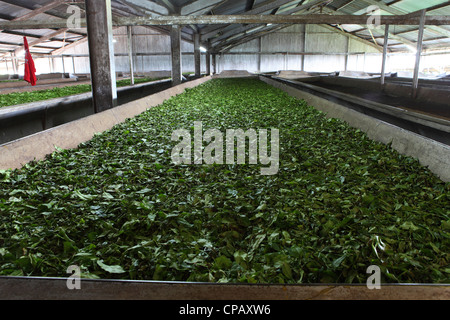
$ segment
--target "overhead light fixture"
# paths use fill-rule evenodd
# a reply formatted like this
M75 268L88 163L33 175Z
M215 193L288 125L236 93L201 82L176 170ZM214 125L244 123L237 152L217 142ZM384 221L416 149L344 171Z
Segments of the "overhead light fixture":
M200 51L203 52L208 52L208 50L206 48L202 47L200 47Z

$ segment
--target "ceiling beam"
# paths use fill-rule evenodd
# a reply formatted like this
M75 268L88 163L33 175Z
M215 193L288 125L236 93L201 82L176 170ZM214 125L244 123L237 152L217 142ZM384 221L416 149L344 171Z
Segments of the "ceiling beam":
M70 1L66 0L53 0L39 8L35 9L28 13L12 20L13 21L19 21L28 20L40 14L44 13L57 7L63 4L70 4Z
M128 17L132 17L136 15L136 12L132 12L134 11L132 10L127 9L132 7L124 8L120 8L114 7L115 2L113 2L113 7L113 12L115 16ZM170 31L171 30L166 27L162 26L149 26L145 25L141 27L144 27L156 31L165 35L170 35ZM183 31L182 32L182 40L186 41L190 43L193 43L191 35ZM183 29L186 30L186 28Z
M389 33L389 39L392 40L398 41L408 46L412 46L413 47L417 45L413 42L403 37L394 34L390 32ZM414 17L418 18L418 24L420 24L420 16L415 12L410 14L404 15L400 15L400 17ZM385 24L381 23L381 25L375 29L379 32L384 35L385 33L385 25L389 25L389 23ZM359 25L364 28L368 30L371 34L372 37L373 35L373 31L367 28L367 23L361 23L357 25ZM345 15L346 13L338 11L335 11L334 14L339 15ZM365 17L367 20L369 16L365 15L360 15L360 17ZM379 45L376 41L375 39L375 45ZM359 38L363 39L365 39L360 36L358 36ZM334 12L331 10L329 10L329 12ZM395 17L395 15L392 16ZM328 8L327 11L328 13Z
M254 5L253 3L251 10L247 10L249 6L247 2L246 6L246 11L240 14L245 15L255 15L260 14L277 9L283 4L285 4L293 1L294 0L275 1L271 0L263 3L255 8L254 7L253 9ZM216 26L209 26L211 27L204 28L201 33L203 38L208 39L211 35L212 34L217 33L217 31L223 29L223 26L218 27ZM324 0L314 0L315 4L320 2Z
M338 33L351 39L355 40L373 48L380 52L383 52L383 48L380 46L370 41L364 39L351 33L343 31L337 27L335 27L328 25L323 25L321 26L330 30Z
M84 43L88 40L88 36L85 36L80 39L76 41L66 45L51 52L51 55L58 55L60 54L66 50L74 47L80 44Z
M407 14L407 12L403 10L395 8L389 5L386 5L384 2L376 0L362 0L370 5L374 5L379 7L380 9L392 14L398 15L402 15ZM447 37L450 37L450 31L440 27L436 26L429 26L425 29ZM450 1L446 3L448 4L446 5L450 5Z
M247 15L255 15L267 13L273 11L271 10L277 9L284 5L294 2L294 0L277 0L273 1L268 1L259 6L258 6L253 9L246 12L244 13ZM317 4L324 1L322 0L314 0L309 2Z
M68 31L70 29L66 28L64 28L53 32L52 33L45 36L39 38L39 39L29 43L29 46L30 48L36 45L40 44L53 38L56 36ZM24 46L22 45L14 50L14 51L16 54L21 51L24 50Z
M33 4L28 2L26 4L22 2L19 3L15 0L1 0L1 2L3 2L25 9L32 11L36 13L40 11L34 11L37 10L41 10L42 8L43 7L36 8ZM45 14L55 17L63 19L67 19L71 15L67 13L66 12L62 13L51 9L46 9ZM71 4L77 4L77 2L75 2L68 0L64 0L66 1L62 1L62 3Z
M67 0L53 0L55 1L51 1L48 3L39 8L32 10L26 14L23 15L15 18L9 21L16 21L14 22L22 21L26 21L35 17L40 14L44 13L57 7L68 2ZM6 30L0 30L0 32L4 32Z
M51 10L56 8L64 4L72 4L74 1L64 0L53 0L42 6L35 9L25 8L31 11L21 16L15 18L10 22L17 22L19 23L25 21L25 22L41 14L46 13ZM63 28L55 31L47 35L42 37L36 36L38 39L29 43L29 47L37 46L42 43L52 39L56 36L60 35L60 34L68 31L67 27ZM12 51L16 54L22 50L24 50L24 45L20 45ZM28 36L27 34L23 33L18 35L24 36ZM8 33L8 30L0 30L2 32ZM17 4L13 4L22 8L24 8Z
M315 14L307 15L230 15L184 16L134 17L116 17L114 26L162 26L183 25L234 24L337 24L344 25L348 24L367 25L367 16L341 14L343 15ZM0 29L6 30L62 28L66 27L66 21L45 21L28 20L26 21L0 21ZM420 17L410 14L401 16L389 15L382 15L380 18L380 25L418 25L420 22ZM426 16L425 25L450 25L450 15L448 16ZM81 27L86 27L86 19L81 19Z

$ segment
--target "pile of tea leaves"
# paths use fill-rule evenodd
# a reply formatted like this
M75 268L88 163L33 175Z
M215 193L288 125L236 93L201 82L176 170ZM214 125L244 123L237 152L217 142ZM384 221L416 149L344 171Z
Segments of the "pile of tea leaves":
M0 108L3 107L19 105L34 102L58 98L74 95L90 92L92 88L90 84L80 84L76 85L61 87L56 87L51 89L31 91L29 92L15 92L4 94L0 94ZM155 78L135 78L135 84L140 84L160 80ZM131 79L122 79L117 81L117 87L123 87L131 85Z
M442 182L416 160L399 154L388 146L371 141L365 134L336 119L330 119L312 107L258 80L246 79L218 79L209 81L103 133L73 150L58 150L44 161L30 163L20 170L0 171L0 275L67 277L67 268L72 265L80 266L84 278L212 282L267 283L367 283L367 268L372 265L380 266L383 282L404 283L450 283L450 184ZM174 165L170 154L178 142L171 140L174 130L187 129L193 134L195 121L202 121L204 131L214 128L225 134L227 129L278 129L280 134L279 172L274 175L260 175L261 164Z

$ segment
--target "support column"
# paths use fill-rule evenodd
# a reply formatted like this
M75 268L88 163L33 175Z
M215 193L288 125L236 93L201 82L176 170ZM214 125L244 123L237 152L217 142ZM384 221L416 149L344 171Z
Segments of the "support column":
M76 74L75 60L74 56L72 56L72 60L73 74Z
M171 47L172 69L172 83L174 86L182 83L182 72L181 39L181 25L173 25L171 28L171 35L170 33L171 41Z
M209 47L208 50L206 53L206 74L207 76L211 75L211 55Z
M129 58L130 75L131 81L131 85L135 85L134 72L133 52L132 33L132 26L128 26L127 29L128 50Z
M213 74L217 74L217 57L215 53L213 54L212 55L212 60Z
M349 54L350 44L350 40L347 36L346 39L346 50L344 70L347 71L348 71Z
M306 43L306 25L303 25L303 32L301 33L302 39L302 53L303 53L301 57L301 71L305 71L305 61Z
M412 98L417 98L419 79L420 63L423 46L424 29L425 25L426 15L426 10L422 10L420 22L418 39L417 48L416 59L414 73L413 81L412 94Z
M193 37L194 39L194 53L195 71L195 75L196 77L200 77L201 75L201 59L200 40L200 35L199 33L195 33Z
M11 54L11 58L13 69L13 71L14 75L18 74L18 68L16 56L14 52L12 53Z
M384 44L383 51L382 65L381 76L381 86L383 87L385 84L385 79L386 63L388 46L389 34L389 25L386 25L385 28Z
M258 73L261 73L261 60L262 44L262 37L259 37L258 40L258 50L257 61L257 65Z
M112 23L111 0L97 1L99 0L85 0L86 8L86 14L90 60L91 76L94 110L97 113L113 108L117 105L117 93L113 38Z
M63 72L62 78L65 78L65 66L64 57L62 54L61 58L62 64L62 74Z

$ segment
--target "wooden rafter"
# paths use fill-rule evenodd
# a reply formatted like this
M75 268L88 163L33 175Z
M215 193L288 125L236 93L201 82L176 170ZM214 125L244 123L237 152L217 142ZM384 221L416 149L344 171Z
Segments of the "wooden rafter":
M337 24L344 25L349 24L356 25L362 25L367 24L367 17L358 15L347 15L312 14L308 15L220 15L214 16L210 15L194 16L130 17L116 17L114 26L162 26L183 25L232 24ZM19 29L57 29L66 27L66 21L38 21L31 20L27 21L0 21L0 29L16 30ZM380 18L380 25L415 25L419 24L420 17L410 14L401 16L383 15ZM450 25L450 16L426 16L425 25ZM85 19L81 19L81 27L85 27L86 23Z

